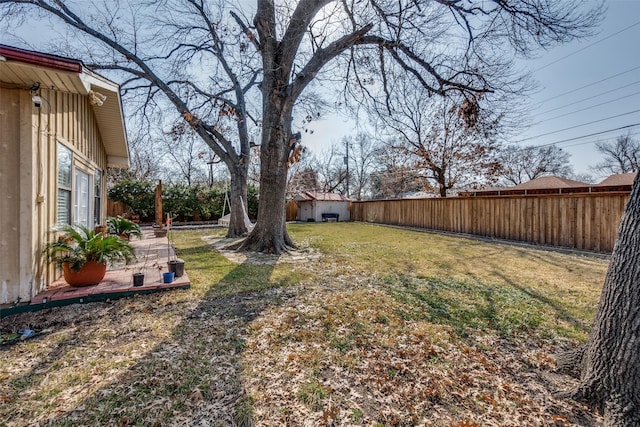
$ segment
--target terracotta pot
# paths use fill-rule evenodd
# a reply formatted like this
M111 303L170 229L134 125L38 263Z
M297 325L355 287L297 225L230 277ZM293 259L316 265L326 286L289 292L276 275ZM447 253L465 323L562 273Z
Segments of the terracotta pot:
M72 286L78 287L94 285L99 283L105 276L107 267L106 263L99 263L94 261L86 262L79 271L72 270L67 263L63 263L63 273L65 281Z

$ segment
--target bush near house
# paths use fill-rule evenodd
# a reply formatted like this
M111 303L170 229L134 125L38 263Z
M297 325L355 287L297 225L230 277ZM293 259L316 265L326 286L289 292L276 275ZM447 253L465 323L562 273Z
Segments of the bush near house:
M178 183L180 184L163 184L163 211L170 213L175 221L188 221L215 220L223 216L223 211L225 196L225 188L220 186L211 187L201 184L190 185ZM147 181L125 180L111 187L108 194L109 199L124 203L131 209L131 213L139 216L144 221L152 221L155 210L155 183ZM254 186L248 186L248 217L255 219L257 215L258 205L258 188ZM229 213L227 205L224 214Z
M124 203L131 209L131 213L135 215L139 215L143 221L147 221L151 220L154 214L155 206L155 186L152 182L126 179L118 183L108 190L108 198L114 201L118 201Z

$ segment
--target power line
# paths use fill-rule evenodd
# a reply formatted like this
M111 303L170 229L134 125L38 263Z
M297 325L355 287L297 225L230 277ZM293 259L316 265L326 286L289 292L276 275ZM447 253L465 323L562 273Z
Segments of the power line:
M542 112L535 114L535 116L543 115L561 109L589 100L611 93L634 85L640 83L640 80L624 85L614 89L599 93L599 94L584 98L574 102L567 104Z
M515 142L522 142L533 139L569 130L588 125L593 124L620 117L640 112L640 108L632 111L612 116L601 119L595 120L581 124L545 133L530 137L524 138Z
M540 105L545 103L551 100L567 95L578 91L598 84L612 79L631 72L640 69L640 66L637 66L622 72L613 75L591 83L585 85L560 94L555 95L551 97L538 102L533 105Z
M639 91L621 97L590 106L577 110L566 113L543 120L545 121L549 121L564 117L570 115L585 111L594 108L604 105L619 101L636 95L640 94L640 91ZM535 123L537 124L542 123L542 121Z
M564 56L533 71L533 72L537 72L548 67L568 58L589 48L613 37L640 24L640 21L638 21L618 31L588 45L569 54Z
M567 145L562 148L569 148L579 146L581 145L592 144L600 141L598 140L590 140L592 141L588 141L574 144ZM627 134L624 135L633 136L640 135L640 132L635 132L631 133L631 132Z
M603 131L593 133L576 137L566 139L549 143L537 145L536 147L543 147L561 144L562 143L569 142L586 138L594 136L598 136L604 134L616 131L632 128L638 126L640 126L640 122L632 124L623 126ZM516 141L517 143L522 141Z

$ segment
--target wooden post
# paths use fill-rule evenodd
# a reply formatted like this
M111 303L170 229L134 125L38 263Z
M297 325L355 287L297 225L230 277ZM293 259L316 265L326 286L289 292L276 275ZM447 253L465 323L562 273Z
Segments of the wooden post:
M166 236L166 230L164 230L163 225L162 197L162 183L160 179L155 191L155 220L157 227L154 232L156 237L162 237Z

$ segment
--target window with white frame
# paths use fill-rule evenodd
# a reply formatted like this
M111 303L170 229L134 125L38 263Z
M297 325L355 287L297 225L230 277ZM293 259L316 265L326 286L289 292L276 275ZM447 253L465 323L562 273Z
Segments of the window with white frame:
M62 143L58 143L58 167L57 174L58 178L57 209L57 224L79 224L89 228L101 222L101 206L102 172L98 170L90 172L92 168L86 165L78 167L77 158L74 162L74 153Z
M100 170L96 170L94 177L94 224L97 225L101 224L102 219L101 216L101 205L102 183L102 174Z
M71 206L72 184L72 152L62 144L58 143L58 173L57 216L57 222L60 224L71 224Z
M75 176L74 201L74 216L73 218L74 224L79 224L89 228L92 222L91 219L91 179L89 174L79 169L75 169Z

